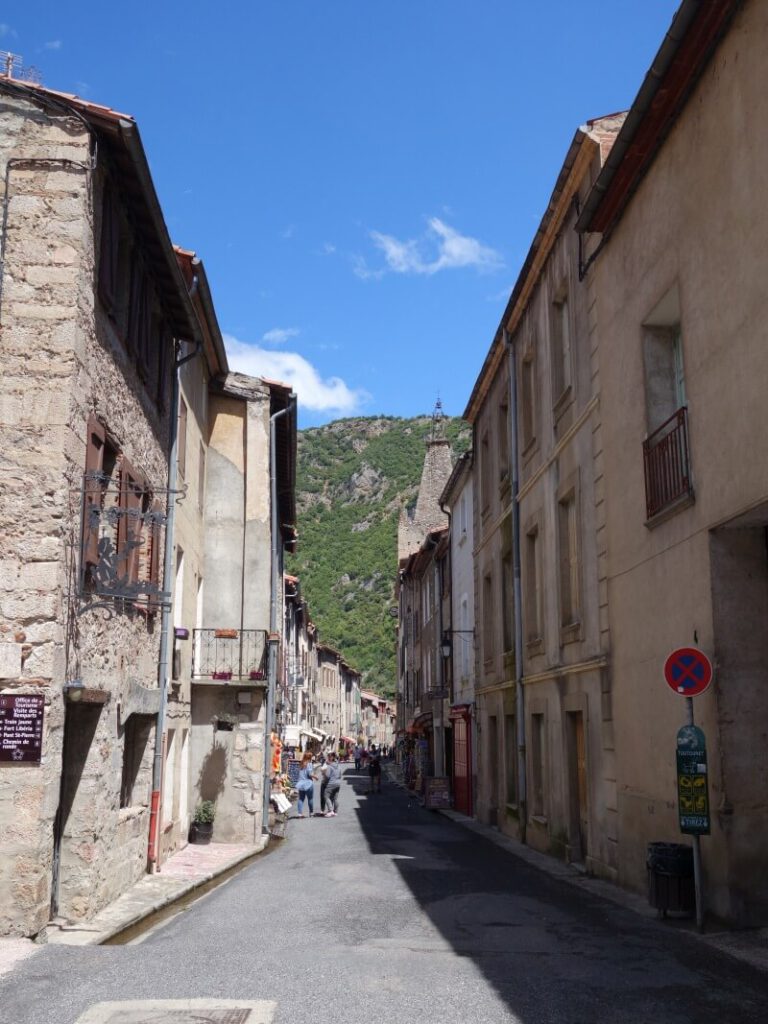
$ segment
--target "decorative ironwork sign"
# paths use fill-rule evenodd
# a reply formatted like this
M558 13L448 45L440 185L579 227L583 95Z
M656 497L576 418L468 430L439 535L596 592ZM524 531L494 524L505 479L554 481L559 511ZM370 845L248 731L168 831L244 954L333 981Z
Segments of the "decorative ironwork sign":
M152 487L126 465L111 475L98 471L89 471L84 476L82 492L82 555L81 596L96 596L106 600L129 601L151 612L170 602L170 593L163 590L161 584L164 542L168 503L174 493L168 489Z
M41 759L45 700L42 695L0 694L0 762L15 764L40 764Z

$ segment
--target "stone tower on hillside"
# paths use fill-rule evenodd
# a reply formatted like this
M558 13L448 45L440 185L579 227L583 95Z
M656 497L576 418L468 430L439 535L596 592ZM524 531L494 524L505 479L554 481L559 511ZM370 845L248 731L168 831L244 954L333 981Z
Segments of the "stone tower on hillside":
M432 427L426 443L426 451L416 505L411 512L405 509L401 513L398 528L398 559L402 560L419 548L430 531L448 524L448 516L440 509L439 498L452 470L450 443L445 435L444 418L439 399L432 417Z

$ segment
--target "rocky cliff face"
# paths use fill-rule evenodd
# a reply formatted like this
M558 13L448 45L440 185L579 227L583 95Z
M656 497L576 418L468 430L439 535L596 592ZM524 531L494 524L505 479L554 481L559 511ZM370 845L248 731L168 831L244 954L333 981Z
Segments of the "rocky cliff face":
M428 416L409 419L382 417L346 419L300 432L298 442L297 500L298 512L299 550L288 569L300 577L313 620L319 627L322 640L340 649L353 665L364 673L364 686L392 696L396 688L395 619L387 613L394 600L394 586L397 570L397 526L401 511L415 502L432 421ZM455 456L468 447L470 429L458 419L445 421L445 430Z

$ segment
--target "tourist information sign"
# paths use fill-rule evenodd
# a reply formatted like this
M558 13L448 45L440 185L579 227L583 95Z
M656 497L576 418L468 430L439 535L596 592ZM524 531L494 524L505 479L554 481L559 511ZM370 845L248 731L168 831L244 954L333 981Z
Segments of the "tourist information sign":
M680 829L682 833L693 835L708 835L710 831L710 818L707 773L707 757L705 736L702 730L694 725L685 725L677 732L677 775L678 805Z
M9 764L40 764L41 760L45 698L41 695L5 694L0 696L0 761Z

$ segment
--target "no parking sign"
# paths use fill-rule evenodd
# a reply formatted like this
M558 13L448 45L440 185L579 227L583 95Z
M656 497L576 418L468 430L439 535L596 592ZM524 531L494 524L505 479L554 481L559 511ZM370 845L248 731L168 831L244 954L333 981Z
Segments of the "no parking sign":
M694 697L704 692L711 683L713 676L713 669L712 664L706 654L697 648L691 647L685 647L674 650L667 658L664 665L664 677L667 683L674 692L685 697Z

